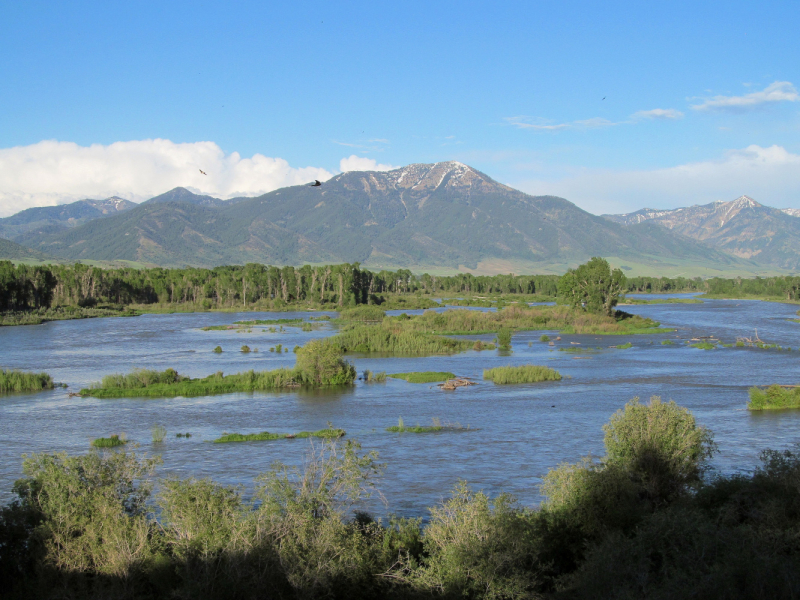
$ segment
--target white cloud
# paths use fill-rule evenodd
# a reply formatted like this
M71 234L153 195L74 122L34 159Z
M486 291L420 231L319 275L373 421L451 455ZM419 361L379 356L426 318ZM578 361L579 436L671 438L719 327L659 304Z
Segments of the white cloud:
M684 115L684 113L675 109L665 109L657 108L655 109L638 111L630 117L635 120L650 119L655 119L672 120L681 119Z
M365 157L360 157L356 155L352 155L349 157L341 159L340 164L340 169L342 172L353 171L389 171L398 168L394 166L386 164L379 164L376 160Z
M691 106L692 109L701 111L712 110L743 110L756 107L762 104L785 101L794 102L800 100L800 96L794 86L789 82L776 81L768 86L763 90L739 96L723 96L719 95L704 101L703 103Z
M567 123L560 123L554 124L552 121L540 118L534 118L527 116L504 117L504 119L508 124L521 129L529 129L537 131L557 131L567 129L592 129L608 127L618 125L618 123L599 117L581 120L577 120Z
M504 119L507 123L521 129L530 129L544 131L554 131L567 128L571 125L566 123L560 124L553 124L552 121L540 118L534 118L526 116L505 117Z
M86 147L69 142L45 141L27 146L0 149L0 216L7 216L29 207L55 205L86 198L106 198L114 195L135 201L144 200L179 186L188 187L216 197L227 198L244 195L255 196L285 186L301 184L317 179L326 180L333 175L327 170L315 167L292 168L286 160L256 154L249 158L243 158L237 153L226 154L213 142L177 143L162 139L114 142L109 145L96 144Z
M732 200L745 193L766 205L776 207L800 207L800 155L791 153L781 146L764 147L752 145L745 148L730 151L718 159L685 164L657 170L623 171L580 169L560 178L517 181L513 186L535 195L551 194L564 197L592 213L625 213L644 208L672 208L707 203L717 200Z

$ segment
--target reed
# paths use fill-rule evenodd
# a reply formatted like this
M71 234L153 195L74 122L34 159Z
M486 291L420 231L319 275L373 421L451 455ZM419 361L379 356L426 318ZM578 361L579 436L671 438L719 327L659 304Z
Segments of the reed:
M800 387L786 387L778 385L771 385L765 389L754 387L749 390L749 401L747 407L750 410L762 410L792 408L800 408Z
M413 426L405 426L402 417L398 419L398 425L386 428L386 431L396 433L422 433L437 432L460 431L477 431L477 429L472 429L468 426L464 427L457 423L450 423L442 424L440 419L436 417L432 418L433 425L429 426L423 426L419 425Z
M690 347L695 348L706 350L712 350L716 348L716 344L709 342L699 342L694 344L690 344Z
M12 370L0 370L0 393L25 392L35 392L54 388L54 383L51 376L45 372L35 373Z
M151 428L152 440L153 444L163 443L167 432L166 428L163 425L157 424Z
M498 367L491 369L487 369L483 371L483 379L492 381L496 384L531 383L547 381L558 381L562 378L559 372L553 369L544 366L532 365L523 365L521 366L512 366Z
M674 343L672 340L668 339L661 341L661 345L674 345Z
M631 342L628 342L624 344L620 344L615 347L618 349L629 349L633 346Z
M247 326L260 325L279 325L286 324L295 325L303 323L304 319L300 318L281 318L277 319L269 319L263 320L259 319L239 321L234 322L235 325L243 325Z
M343 351L348 352L371 353L378 352L409 356L420 356L440 354L450 354L466 350L474 346L475 342L471 340L459 340L427 334L423 332L405 329L392 323L388 323L388 319L381 325L355 325L330 338L331 342L341 347Z
M444 381L456 378L455 374L448 372L437 372L428 371L424 372L411 372L390 374L389 377L404 380L410 383L428 383Z
M362 305L351 308L347 308L341 311L338 318L343 321L370 322L381 322L385 316L385 310L379 307L372 305Z

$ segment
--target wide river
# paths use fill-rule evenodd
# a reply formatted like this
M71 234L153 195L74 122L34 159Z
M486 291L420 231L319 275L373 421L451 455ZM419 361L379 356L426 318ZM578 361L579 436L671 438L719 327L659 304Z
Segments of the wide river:
M539 341L542 331L515 333L512 352L487 351L421 358L350 356L358 371L448 371L478 380L477 385L446 393L435 386L390 379L385 383L357 383L345 391L245 393L193 398L103 400L68 396L107 374L172 367L190 377L293 366L294 354L267 351L278 343L290 348L336 332L328 323L310 333L291 326L277 332L200 331L201 327L248 319L307 318L315 313L196 313L52 322L44 325L0 328L0 367L47 372L69 388L0 397L0 502L11 500L13 481L21 476L22 454L44 452L87 453L91 439L121 432L138 445L137 451L164 457L158 475L208 477L220 483L248 486L275 461L299 465L310 448L309 439L219 444L208 443L225 432L292 432L324 428L328 422L345 429L349 438L359 440L365 450L377 450L387 466L379 487L388 502L375 511L424 516L461 478L492 495L509 491L527 506L538 503L540 478L559 463L578 461L583 455L603 455L603 424L632 397L660 396L690 409L701 424L711 429L720 450L711 463L718 472L752 471L763 448L785 449L800 441L800 411L747 412L748 388L754 385L800 383L800 325L791 321L798 306L754 301L718 300L697 304L638 305L624 309L659 321L673 332L633 336L562 335L554 348ZM550 366L565 376L561 382L499 386L481 379L484 368L534 363ZM755 333L764 341L794 348L793 352L747 348L721 348L709 351L686 347L686 339L713 335L728 343ZM397 435L384 431L402 417L406 425L431 424L433 418L469 426L476 431ZM169 432L163 445L150 442L152 425L163 424ZM584 356L557 350L566 347L593 348ZM259 353L239 353L242 344L260 348ZM608 347L630 341L634 347L622 350ZM177 432L191 432L192 438L175 438ZM217 344L224 348L222 355L211 352ZM674 345L661 345L664 339L676 340ZM489 342L493 335L473 336Z

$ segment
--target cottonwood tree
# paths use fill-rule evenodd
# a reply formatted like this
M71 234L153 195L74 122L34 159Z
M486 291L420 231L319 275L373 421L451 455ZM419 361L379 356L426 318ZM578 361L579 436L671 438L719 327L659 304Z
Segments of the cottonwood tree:
M626 278L620 269L611 270L607 261L598 257L593 257L589 262L580 266L576 269L571 269L559 280L558 291L559 298L566 303L576 308L581 308L589 312L614 316L615 308L626 286Z

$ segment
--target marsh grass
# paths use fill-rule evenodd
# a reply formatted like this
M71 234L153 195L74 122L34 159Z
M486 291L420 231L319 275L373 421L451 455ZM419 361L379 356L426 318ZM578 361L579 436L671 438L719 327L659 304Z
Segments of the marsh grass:
M512 366L498 367L491 369L485 369L483 372L483 378L498 384L533 383L547 381L560 381L562 377L559 372L548 367L535 365L522 365L520 366Z
M351 308L347 308L341 311L338 318L342 321L354 322L381 322L385 316L385 310L375 305L362 305Z
M550 341L550 337L546 334L542 334L539 339L539 341L544 342L548 342Z
M356 377L355 367L342 359L340 350L336 346L320 341L312 341L299 351L296 367L257 372L253 370L226 376L220 371L204 378L192 379L181 376L173 368L162 372L138 370L126 375L117 374L104 377L101 382L81 390L80 394L102 398L139 397L187 397L242 392L265 391L305 386L314 387L352 384Z
M298 325L304 322L304 319L300 318L281 318L279 319L268 319L264 320L256 319L252 320L236 321L233 323L236 325L254 326L255 325L281 325L285 324L294 325Z
M54 388L54 383L51 376L45 372L35 373L12 370L0 370L0 393L25 392L35 392Z
M93 447L100 448L108 448L122 446L128 442L124 438L117 434L114 434L107 438L98 438L92 441L91 444Z
M425 433L436 432L459 431L477 431L477 429L472 429L468 426L464 427L457 423L454 424L450 423L442 424L440 419L436 417L432 418L432 426L426 426L417 425L413 426L405 426L402 417L398 419L398 425L386 428L386 431L396 433Z
M389 377L404 380L410 383L428 383L444 381L456 378L455 374L448 372L439 372L428 371L424 372L411 372L390 374Z
M615 347L618 349L629 349L633 347L633 344L630 342L628 342L624 344L620 344Z
M749 390L749 401L747 407L750 410L762 410L792 408L800 408L800 387L784 387L777 385L772 385L764 389L755 386Z
M346 433L345 429L329 428L324 429L312 432L304 431L294 434L263 432L251 434L240 434L238 433L224 434L219 438L212 441L214 443L248 442L251 441L268 441L280 439L301 439L313 437L315 438L332 439L343 437Z
M712 350L717 347L715 343L707 342L699 342L694 344L690 344L689 347L696 348L704 350Z
M661 345L674 345L674 341L673 341L669 339L665 339L667 340L662 340Z
M371 353L378 352L409 356L420 356L440 354L452 354L466 350L474 346L475 342L471 340L458 340L424 333L419 331L407 330L388 319L381 324L373 325L355 325L330 338L331 342L341 347L343 351L348 352Z
M240 351L243 353L250 353L251 351L250 347L246 345L242 345L244 346L241 346Z
M384 371L375 373L369 370L364 370L362 376L362 380L369 383L382 383L386 381L387 375Z
M567 347L561 347L557 350L561 352L574 353L586 353L596 351L592 348L587 346L586 347L574 346Z
M155 424L151 429L152 438L152 442L155 444L163 443L166 436L167 432L166 428L160 424Z

